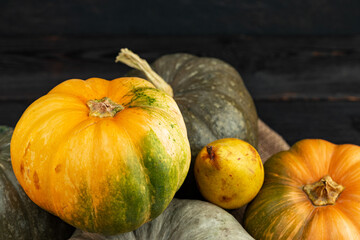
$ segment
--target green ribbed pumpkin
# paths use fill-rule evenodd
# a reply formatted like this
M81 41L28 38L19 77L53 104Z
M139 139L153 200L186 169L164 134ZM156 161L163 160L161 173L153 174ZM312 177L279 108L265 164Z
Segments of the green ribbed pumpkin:
M61 220L43 210L33 203L27 196L17 181L13 172L12 169L10 157L10 141L13 129L5 126L0 126L0 239L5 240L45 240L52 239L57 240L66 239L71 235L74 230L74 228L61 221Z

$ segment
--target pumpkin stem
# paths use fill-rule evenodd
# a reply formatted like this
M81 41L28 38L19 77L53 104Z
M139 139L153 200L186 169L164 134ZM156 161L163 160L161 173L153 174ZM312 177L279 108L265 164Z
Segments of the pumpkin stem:
M321 179L319 181L312 184L308 184L303 186L303 190L307 195L313 204L313 205L317 206L334 205L337 199L341 193L345 188L341 185L332 180L332 179L328 174Z
M113 117L119 112L125 108L121 105L114 102L109 98L105 97L101 99L96 99L87 101L87 104L90 110L89 115L90 116L98 117L102 118L107 117Z
M126 48L121 49L121 50L116 58L115 62L121 62L131 67L141 71L147 76L148 80L152 82L155 86L157 88L163 91L172 97L173 97L173 91L170 85L166 83L166 81L153 70L147 62L146 60L140 58L139 56L128 49Z

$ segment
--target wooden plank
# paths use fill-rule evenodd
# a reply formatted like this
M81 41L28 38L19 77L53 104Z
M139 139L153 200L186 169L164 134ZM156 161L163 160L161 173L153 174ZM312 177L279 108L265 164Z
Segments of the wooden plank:
M82 37L48 37L20 39L9 37L0 38L0 100L22 100L38 98L60 82L70 78L80 78L84 79L95 76L110 79L122 76L130 68L114 63L114 58L121 47L127 47L139 53L142 57L151 61L164 54L179 52L186 52L202 56L220 58L234 66L241 74L253 97L257 100L285 101L290 100L311 100L358 101L360 97L360 37L257 37L235 36L231 37Z
M360 102L347 102L305 101L289 101L283 102L255 101L260 118L281 135L291 145L302 139L309 138L321 138L339 144L350 143L360 145Z
M14 127L20 118L22 114L31 103L33 101L0 101L0 125L5 125L9 126Z
M107 34L144 34L148 35L195 34L278 34L286 35L313 34L354 34L359 33L359 16L360 2L356 0L346 0L340 1L324 0L320 1L306 0L299 1L295 0L280 1L276 0L259 0L255 1L247 0L240 1L236 0L160 1L123 1L113 0L101 1L85 0L81 1L41 0L2 0L0 10L0 35L56 34L60 35Z

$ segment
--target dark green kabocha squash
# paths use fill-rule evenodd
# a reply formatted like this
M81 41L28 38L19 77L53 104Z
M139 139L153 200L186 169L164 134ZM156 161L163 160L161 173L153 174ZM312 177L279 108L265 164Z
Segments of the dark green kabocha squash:
M146 62L130 51L123 48L116 61L119 61L139 70L133 70L128 73L128 76L134 76L144 78L150 80L157 87L161 89L156 78L157 74L171 86L162 87L168 94L173 96L180 109L187 128L188 138L190 143L192 156L192 164L187 178L182 186L176 195L178 198L201 198L196 186L195 180L193 174L193 164L199 151L207 144L218 139L232 137L241 139L246 141L255 147L257 146L257 112L252 98L245 86L241 77L237 71L227 63L221 60L215 58L199 57L189 54L180 53L176 54L164 55L151 64L151 69ZM156 73L151 72L152 68Z
M253 240L253 238L248 234L237 220L229 213L223 209L215 205L205 201L180 199L173 199L165 211L155 219L143 225L139 228L131 232L106 237L102 235L94 233L90 233L79 230L76 231L70 240L220 240L224 239L229 240Z
M5 126L0 126L0 239L3 240L56 240L67 239L73 233L74 228L63 222L58 218L48 213L33 203L27 196L17 181L12 169L10 157L10 140L12 135L13 129Z

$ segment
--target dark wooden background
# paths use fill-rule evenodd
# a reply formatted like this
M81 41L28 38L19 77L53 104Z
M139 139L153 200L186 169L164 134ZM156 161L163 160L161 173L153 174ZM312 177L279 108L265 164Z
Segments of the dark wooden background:
M15 126L22 113L31 102L43 95L58 83L70 78L80 78L99 77L109 79L120 77L129 69L125 66L113 62L120 48L128 47L150 62L164 54L179 52L187 52L201 56L216 57L228 62L239 71L255 101L260 118L283 136L291 144L303 138L322 138L337 143L352 143L360 145L360 1L351 0L339 1L320 0L316 1L277 0L249 1L224 0L138 1L129 2L110 0L39 1L1 0L0 8L0 124Z
M124 35L189 35L227 34L231 35L238 34L259 35L330 35L359 34L360 1L356 0L256 0L155 0L150 1L142 0L123 1L117 0L0 0L0 32L12 35L55 35L77 35L81 34Z

